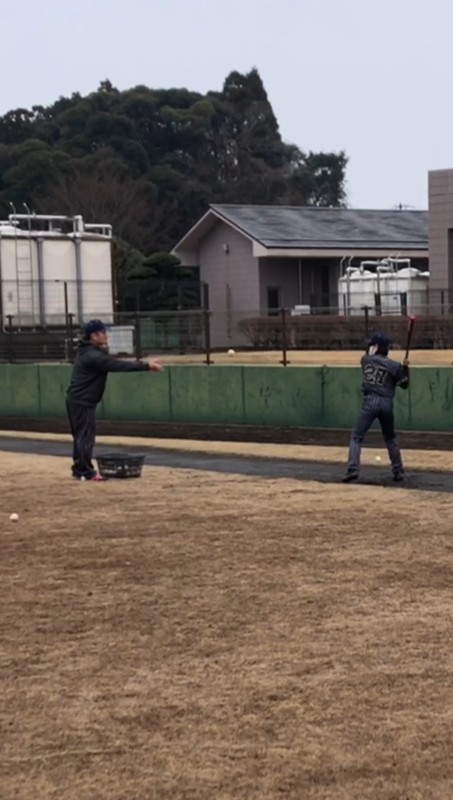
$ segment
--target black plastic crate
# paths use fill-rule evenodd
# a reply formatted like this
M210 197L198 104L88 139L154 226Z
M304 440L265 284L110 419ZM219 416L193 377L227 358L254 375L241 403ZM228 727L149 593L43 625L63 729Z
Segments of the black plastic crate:
M99 455L96 459L100 475L105 478L139 478L141 477L145 456L136 454L109 454L107 455Z

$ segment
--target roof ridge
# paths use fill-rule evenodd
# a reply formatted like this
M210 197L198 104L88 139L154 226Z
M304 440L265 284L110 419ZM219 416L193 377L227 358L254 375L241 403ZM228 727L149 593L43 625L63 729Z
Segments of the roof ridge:
M302 209L306 211L340 211L358 213L364 212L369 213L396 213L400 214L413 213L428 213L428 209L410 209L388 208L362 208L335 206L288 205L268 204L250 204L246 203L242 204L216 203L211 203L210 208L246 208L261 209L266 208L287 210L290 209Z

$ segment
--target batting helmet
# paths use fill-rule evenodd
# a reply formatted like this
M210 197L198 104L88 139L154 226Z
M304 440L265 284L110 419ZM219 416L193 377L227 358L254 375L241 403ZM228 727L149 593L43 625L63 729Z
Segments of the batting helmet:
M369 347L374 346L377 348L377 352L382 355L386 356L389 350L391 342L389 337L384 333L375 333L371 338L369 343Z

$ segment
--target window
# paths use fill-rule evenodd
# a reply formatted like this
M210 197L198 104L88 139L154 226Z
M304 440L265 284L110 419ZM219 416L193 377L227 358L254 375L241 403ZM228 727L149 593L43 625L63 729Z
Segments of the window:
M267 287L267 307L269 315L275 315L279 310L281 306L280 288L276 287Z

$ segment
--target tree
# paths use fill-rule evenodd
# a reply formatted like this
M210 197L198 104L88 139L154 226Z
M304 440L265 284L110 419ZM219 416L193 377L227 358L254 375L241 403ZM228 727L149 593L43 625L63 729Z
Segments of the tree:
M81 214L89 221L112 223L115 235L141 253L168 252L211 203L298 204L336 205L345 203L345 172L347 161L344 153L305 153L297 147L282 141L277 121L258 70L252 69L247 75L235 71L228 75L220 92L209 92L205 95L185 89L154 90L142 85L120 92L107 78L100 83L98 90L86 96L77 93L59 99L49 107L35 106L30 110L16 109L0 117L0 208L6 212L11 201L21 208L23 201L43 212Z
M99 158L89 159L74 164L52 184L42 197L38 192L33 196L34 206L42 213L61 213L69 215L81 214L88 221L110 223L118 238L138 245L139 250L142 237L141 232L152 214L152 206L153 186L145 179L133 179L124 164L108 151L104 151Z

